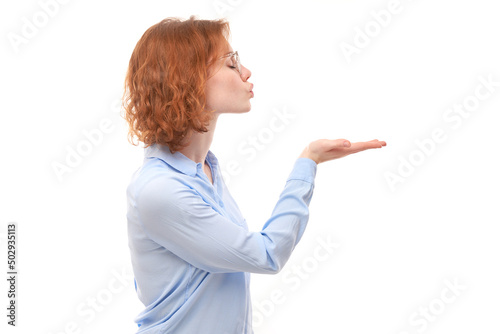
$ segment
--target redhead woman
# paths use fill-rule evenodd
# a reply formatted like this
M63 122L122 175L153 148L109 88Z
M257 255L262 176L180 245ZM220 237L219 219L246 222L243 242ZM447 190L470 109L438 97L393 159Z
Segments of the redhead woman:
M251 231L223 180L217 157L210 149L218 118L223 114L248 112L251 108L250 100L253 96L250 70L240 63L238 52L233 50L228 40L230 29L225 20L199 20L192 17L188 20L166 19L150 27L139 40L132 54L126 78L124 100L125 118L129 125L129 141L135 137L145 145L143 165L134 174L127 189L127 213L129 245L137 295L146 308L135 318L140 334L252 334L252 308L249 289L250 273L275 274L282 269L305 230L309 214L308 207L313 194L315 176L318 164L369 149L380 148L387 143L376 140L354 143L344 139L322 139L309 143L296 159L272 214L259 231Z

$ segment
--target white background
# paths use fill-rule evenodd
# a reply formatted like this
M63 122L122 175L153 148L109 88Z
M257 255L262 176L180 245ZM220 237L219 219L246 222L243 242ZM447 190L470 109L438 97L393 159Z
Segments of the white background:
M276 276L252 275L252 295L255 311L262 321L254 328L256 334L287 333L493 333L499 331L500 296L498 191L500 184L498 150L500 87L496 87L460 124L443 119L448 109L473 97L482 77L500 82L500 60L498 6L491 0L458 1L400 0L398 10L382 28L371 13L388 9L391 1L252 1L248 0L194 1L66 1L44 22L41 2L25 0L1 4L1 160L0 169L1 277L6 276L6 223L18 223L18 291L17 328L6 325L7 286L4 278L0 283L1 331L24 333L133 333L136 329L133 319L142 309L131 282L125 211L125 190L131 175L142 163L143 148L130 145L126 139L127 127L116 106L120 98L127 64L136 42L148 27L169 16L211 19L225 16L231 24L233 50L238 50L243 64L251 70L255 94L249 114L221 116L211 149L224 167L232 159L242 164L242 170L227 183L252 229L258 231L269 217L294 161L308 142L321 138L345 138L354 142L375 139L385 140L388 146L319 165L308 228L286 267ZM111 123L111 129L82 161L59 179L53 168L54 162L64 164L69 150L86 141L84 133L98 128L103 119ZM273 110L286 110L295 117L271 139L262 135L274 115ZM268 140L250 162L235 149L258 135ZM355 46L355 40L366 27L373 29L368 43L348 60L341 48L342 42ZM402 160L411 158L419 164L391 189L386 174L397 175ZM436 129L442 129L446 139L425 156L414 141L429 140ZM11 41L13 34L22 36L23 26L37 18L41 28L16 48ZM318 261L313 252L327 239L340 243L335 252ZM462 287L456 296L447 287L447 280ZM216 12L216 3L226 4L224 13ZM279 300L270 301L271 297L281 293ZM428 319L418 313L428 310Z

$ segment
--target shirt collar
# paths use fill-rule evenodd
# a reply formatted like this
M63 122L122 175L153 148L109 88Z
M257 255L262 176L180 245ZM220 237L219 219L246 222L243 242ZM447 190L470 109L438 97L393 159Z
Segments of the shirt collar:
M178 151L172 154L168 146L164 145L157 144L153 144L144 149L144 157L147 158L155 157L160 159L175 169L187 175L191 176L195 176L197 173L197 167L198 163L186 157L185 155ZM206 158L212 168L217 169L218 167L218 160L214 154L209 150Z

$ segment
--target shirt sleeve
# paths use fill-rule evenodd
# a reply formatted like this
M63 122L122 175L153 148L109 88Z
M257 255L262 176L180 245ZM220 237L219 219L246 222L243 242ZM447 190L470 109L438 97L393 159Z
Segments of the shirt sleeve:
M180 186L177 180L159 177L144 186L136 198L136 207L143 229L150 238L192 265L208 272L221 273L233 272L276 273L282 269L305 230L309 216L309 205L313 193L317 164L309 158L298 158L271 215L260 232L251 232L218 213L193 189L185 185Z

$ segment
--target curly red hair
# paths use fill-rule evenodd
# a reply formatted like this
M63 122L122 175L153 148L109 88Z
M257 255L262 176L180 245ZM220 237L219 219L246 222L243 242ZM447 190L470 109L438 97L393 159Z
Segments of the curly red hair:
M185 141L191 131L205 132L213 114L206 107L205 85L207 80L210 66L227 51L230 30L228 22L224 20L199 20L192 16L186 21L175 18L167 18L149 28L138 42L131 56L125 81L125 89L123 99L124 117L129 126L128 141L134 145L134 135L148 147L154 143L166 145L174 152L187 145Z

